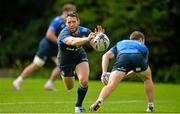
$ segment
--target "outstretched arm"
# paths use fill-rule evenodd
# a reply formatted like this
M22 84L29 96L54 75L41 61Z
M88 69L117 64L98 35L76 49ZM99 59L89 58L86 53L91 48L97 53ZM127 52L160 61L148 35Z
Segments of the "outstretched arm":
M88 36L88 37L79 38L77 37L69 36L66 40L65 42L67 45L78 46L85 44L87 42L88 42L95 37L95 33L91 32Z
M95 36L99 33L104 32L104 28L103 30L102 26L98 25L96 29L95 27L95 31L90 33L88 36L89 37L79 38L75 37L77 38L75 38L71 36L67 38L66 42L65 42L67 45L78 46L82 45L87 42L90 42L91 45L92 41L92 38L93 40Z

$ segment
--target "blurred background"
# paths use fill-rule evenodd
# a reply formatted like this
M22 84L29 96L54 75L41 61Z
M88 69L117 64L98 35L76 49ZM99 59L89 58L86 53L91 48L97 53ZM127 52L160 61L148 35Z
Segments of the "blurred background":
M110 47L120 40L128 38L131 32L136 30L141 31L146 35L146 44L150 51L149 61L153 74L153 80L156 82L163 82L180 84L180 55L178 50L180 43L179 32L180 8L180 0L108 0L37 0L16 0L12 1L6 0L1 0L0 3L0 77L17 77L24 67L31 63L38 47L38 43L45 34L51 20L56 16L61 14L62 6L67 3L72 3L76 5L81 22L81 25L92 29L96 27L96 25L102 25L105 29L106 33L110 39L111 43ZM89 59L91 72L90 79L99 80L101 73L101 58L104 52L96 52L89 45L85 45L85 49L87 50ZM30 78L49 78L52 68L54 68L54 64L50 62L47 62L43 70L37 72Z

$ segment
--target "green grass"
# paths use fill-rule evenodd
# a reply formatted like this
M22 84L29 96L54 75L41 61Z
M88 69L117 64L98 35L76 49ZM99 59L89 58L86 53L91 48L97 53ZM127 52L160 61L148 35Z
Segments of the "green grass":
M28 79L23 82L23 88L21 91L17 91L13 88L11 84L13 80L12 78L0 78L0 113L58 113L74 113L74 107L76 99L76 91L78 84L76 81L75 87L72 90L68 91L65 88L61 80L57 80L55 84L58 90L57 92L45 91L43 88L44 83L48 80L42 79ZM119 86L104 102L100 109L96 113L144 113L147 105L146 98L144 91L144 87L143 83L127 82L122 82ZM180 85L164 84L157 83L159 84L155 84L155 113L175 113L180 112ZM86 110L85 113L89 113L88 109L91 104L95 101L103 85L102 85L100 81L89 81L89 89L83 105Z

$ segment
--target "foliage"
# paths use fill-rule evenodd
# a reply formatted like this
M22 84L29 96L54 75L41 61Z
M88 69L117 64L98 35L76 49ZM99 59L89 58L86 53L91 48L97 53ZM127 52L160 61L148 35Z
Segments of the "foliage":
M23 62L24 61L33 57L35 53L39 41L41 37L43 37L46 31L44 30L48 27L49 21L50 10L47 9L49 9L49 5L53 5L51 3L46 0L42 0L38 2L34 0L30 1L19 0L17 1L12 1L10 5L8 1L1 1L0 5L2 5L0 8L1 8L0 13L2 14L0 18L1 19L0 24L1 25L0 30L0 67L12 67L15 62L15 61L19 60ZM46 17L48 14L48 18Z
M175 64L169 67L166 67L162 68L157 71L157 75L154 77L155 81L160 82L169 82L180 83L180 76L179 78L180 70L180 65Z
M38 46L40 39L44 36L49 23L52 18L57 15L60 15L62 7L65 3L74 3L77 7L78 13L81 20L81 25L88 27L93 30L98 24L103 26L107 35L108 35L111 41L110 47L120 40L128 38L131 32L135 30L141 31L145 34L146 38L146 44L150 50L150 54L149 61L152 67L154 75L161 75L162 68L167 68L175 64L179 64L179 55L177 55L176 48L178 48L178 44L179 40L175 33L175 28L169 25L172 23L169 16L169 5L168 1L164 0L146 0L148 1L140 0L110 0L112 1L104 0L87 0L89 1L80 0L76 1L72 0L60 0L54 1L42 0L37 2L33 0L29 1L18 0L17 2L13 1L14 4L7 7L9 3L5 1L1 2L1 13L2 15L0 23L1 27L0 28L0 67L3 68L16 66L16 61L21 61L22 66L23 65L32 60ZM88 53L91 71L91 79L99 79L101 72L101 58L104 52L100 53L96 52L87 44L85 47ZM159 81L160 77L155 79ZM110 68L113 67L111 63ZM174 81L170 79L169 81Z

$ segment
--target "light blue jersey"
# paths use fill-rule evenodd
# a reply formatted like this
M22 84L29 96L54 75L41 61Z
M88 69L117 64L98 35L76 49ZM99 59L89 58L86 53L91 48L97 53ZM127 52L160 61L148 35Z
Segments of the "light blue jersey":
M113 47L110 49L113 53L116 57L117 56L124 53L141 53L145 55L148 53L148 48L142 43L138 41L134 40L124 40L117 42L117 44Z
M128 73L128 72L132 70L136 72L140 72L146 70L148 67L148 48L142 43L138 41L134 40L123 40L118 42L116 42L118 43L109 50L114 54L117 59L113 67L112 71L120 71Z

